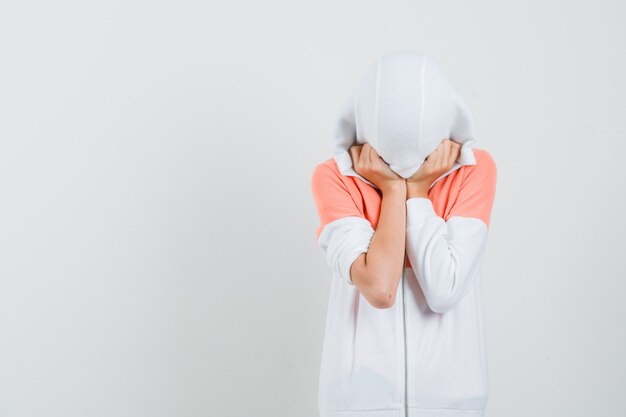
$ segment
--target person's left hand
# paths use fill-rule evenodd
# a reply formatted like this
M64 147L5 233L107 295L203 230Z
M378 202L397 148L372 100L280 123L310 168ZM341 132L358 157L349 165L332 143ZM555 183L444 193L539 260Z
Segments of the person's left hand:
M407 185L412 184L416 184L423 187L427 190L438 177L450 169L454 164L460 153L461 144L450 139L444 139L438 146L426 159L425 161L415 174L406 179Z

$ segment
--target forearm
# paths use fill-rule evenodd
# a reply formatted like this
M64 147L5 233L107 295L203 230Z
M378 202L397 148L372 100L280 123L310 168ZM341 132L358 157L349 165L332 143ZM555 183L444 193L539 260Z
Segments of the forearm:
M431 309L436 312L446 312L454 308L466 293L474 280L484 253L487 236L487 227L481 220L462 216L453 216L447 221L435 214L429 199L408 199L407 204L407 253L423 293Z
M489 221L495 195L496 179L496 168L494 160L488 153L483 151L476 153L477 163L466 168L451 208L446 208L446 218L438 214L428 194L432 184L407 182L407 208L406 251L418 281L428 304L434 312L444 313L453 309L459 304L477 277L484 254L489 228Z
M406 218L406 185L399 182L397 186L388 187L384 189L379 220L368 251L364 260L365 275L369 288L387 293L391 300L395 296L404 265Z
M406 250L425 297L432 310L436 312L451 311L467 291L473 280L484 250L487 228L483 221L462 216L453 216L448 222L437 215L428 196L429 187L424 183L407 183L407 229Z

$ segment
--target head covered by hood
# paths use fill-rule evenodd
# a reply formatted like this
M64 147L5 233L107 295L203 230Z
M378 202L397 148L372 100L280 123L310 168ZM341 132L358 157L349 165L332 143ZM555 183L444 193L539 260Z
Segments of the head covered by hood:
M460 153L452 168L437 178L435 182L464 165L475 165L476 161L472 149L475 142L471 112L454 89L438 64L427 55L409 51L399 51L383 54L370 66L365 76L352 92L338 116L332 140L334 158L341 173L347 176L356 176L377 189L375 185L354 171L349 151L350 146L369 143L394 172L404 178L410 178L444 139L451 139L462 144Z

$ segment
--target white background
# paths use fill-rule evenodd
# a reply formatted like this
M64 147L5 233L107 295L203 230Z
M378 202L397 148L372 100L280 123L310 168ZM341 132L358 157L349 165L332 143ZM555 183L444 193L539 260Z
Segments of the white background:
M0 417L317 416L317 385L330 272L314 238L318 218L309 188L313 166L330 157L330 132L337 109L371 62L383 52L405 48L425 52L436 58L473 111L479 147L489 150L498 165L498 184L484 269L490 388L487 416L624 416L625 358L625 154L626 74L624 3L619 1L429 2L389 1L244 2L134 1L5 1L0 8Z

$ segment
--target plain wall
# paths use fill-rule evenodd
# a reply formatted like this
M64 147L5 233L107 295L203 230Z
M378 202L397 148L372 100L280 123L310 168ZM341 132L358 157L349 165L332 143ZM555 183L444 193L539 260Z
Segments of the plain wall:
M313 234L319 222L309 187L313 166L330 157L330 135L336 111L374 58L390 50L411 49L434 55L471 108L476 121L477 147L489 150L498 165L498 184L484 269L490 391L487 416L624 416L626 281L624 270L626 111L625 5L619 1L431 2L390 1L243 2L135 1L6 1L0 9L0 417L316 416L318 377L330 273Z

